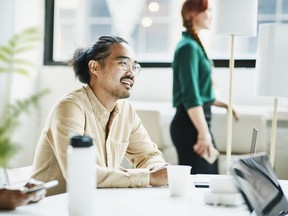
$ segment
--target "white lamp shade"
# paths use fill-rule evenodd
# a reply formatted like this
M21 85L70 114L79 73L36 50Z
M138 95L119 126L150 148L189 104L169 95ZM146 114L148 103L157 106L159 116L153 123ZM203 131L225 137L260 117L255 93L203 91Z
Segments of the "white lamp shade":
M273 24L263 24L259 26L258 46L257 53L256 67L257 77L257 84L256 93L261 96L286 97L288 97L288 41L287 43L288 35L288 24L275 23Z
M254 36L257 34L257 22L258 4L258 0L214 0L213 13L212 25L212 29L215 34L233 35Z

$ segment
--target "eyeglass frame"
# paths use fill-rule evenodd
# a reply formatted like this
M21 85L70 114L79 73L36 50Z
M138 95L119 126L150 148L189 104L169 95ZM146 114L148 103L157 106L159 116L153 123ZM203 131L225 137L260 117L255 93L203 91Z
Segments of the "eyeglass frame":
M132 63L130 59L128 58L122 58L120 59L121 63L121 66L123 70L127 72L127 71L131 70L135 76L138 76L140 74L141 70L142 69L140 64L137 62L132 65Z
M131 60L127 57L118 57L119 60L117 61L120 61L122 69L127 72L127 71L131 70L135 76L138 76L140 73L142 69L141 65L137 62L132 65L132 64ZM97 58L99 59L94 59L94 61L98 61L103 62L104 60L104 58ZM127 65L127 60L130 63L128 64ZM138 71L135 70L139 69L138 70Z

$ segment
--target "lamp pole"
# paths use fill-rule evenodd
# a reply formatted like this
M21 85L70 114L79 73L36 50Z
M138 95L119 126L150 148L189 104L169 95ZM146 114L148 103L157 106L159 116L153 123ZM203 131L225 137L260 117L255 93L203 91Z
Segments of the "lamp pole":
M231 36L231 48L229 66L230 71L229 76L230 76L229 83L229 95L228 108L227 127L227 144L226 151L227 169L227 174L229 174L229 167L231 162L232 144L232 98L233 80L234 61L234 42L235 36L233 33Z
M276 96L274 99L274 107L272 123L271 130L271 134L270 151L270 161L273 168L274 166L275 156L276 140L276 136L277 120L277 108L278 100Z

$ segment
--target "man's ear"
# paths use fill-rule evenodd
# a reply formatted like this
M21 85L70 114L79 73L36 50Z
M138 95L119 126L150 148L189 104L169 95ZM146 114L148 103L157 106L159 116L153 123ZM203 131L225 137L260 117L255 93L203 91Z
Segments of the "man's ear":
M88 67L90 72L97 76L98 75L98 71L100 66L98 62L94 60L90 60L88 63Z

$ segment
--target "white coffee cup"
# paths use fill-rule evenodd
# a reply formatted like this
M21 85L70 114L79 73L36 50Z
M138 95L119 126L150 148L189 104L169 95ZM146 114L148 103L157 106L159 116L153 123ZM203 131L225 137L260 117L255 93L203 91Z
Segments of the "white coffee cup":
M185 196L187 192L189 179L191 168L191 166L185 165L172 165L167 167L168 177L168 183L171 197L172 196Z

